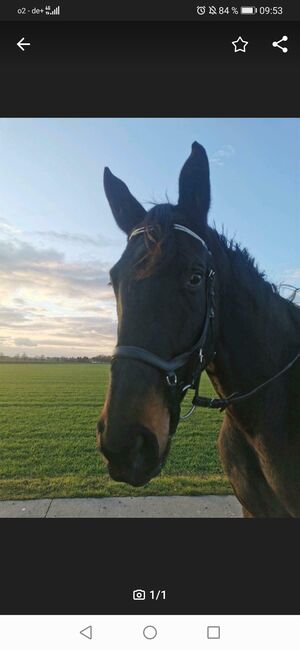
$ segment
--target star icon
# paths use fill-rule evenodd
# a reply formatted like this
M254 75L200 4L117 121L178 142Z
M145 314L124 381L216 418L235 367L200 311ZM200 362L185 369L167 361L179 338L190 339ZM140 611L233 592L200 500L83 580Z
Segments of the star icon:
M234 47L234 53L241 52L246 53L246 48L248 44L248 41L244 40L240 35L235 41L232 41L232 43Z

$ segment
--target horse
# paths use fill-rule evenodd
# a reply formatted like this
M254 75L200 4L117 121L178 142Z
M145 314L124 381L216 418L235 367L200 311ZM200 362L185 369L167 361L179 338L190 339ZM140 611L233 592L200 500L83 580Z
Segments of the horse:
M247 250L207 224L210 201L210 174L208 157L203 146L194 141L191 152L180 173L178 204L155 204L147 211L132 195L126 185L105 167L104 174L104 190L115 220L127 236L127 245L120 259L109 272L116 300L118 321L117 345L112 356L110 381L103 409L97 424L97 445L106 460L111 478L136 486L143 486L161 471L169 452L171 441L179 423L181 403L189 387L195 389L194 405L219 406L225 412L217 443L222 465L237 498L242 505L244 517L300 517L300 511L300 366L300 310L295 304L281 296L275 286L268 281ZM198 396L200 376L204 369L220 399L208 400Z

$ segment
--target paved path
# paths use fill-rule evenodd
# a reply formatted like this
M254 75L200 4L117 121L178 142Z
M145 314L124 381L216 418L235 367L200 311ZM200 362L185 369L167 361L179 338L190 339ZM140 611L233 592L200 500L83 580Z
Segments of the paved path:
M153 517L170 518L192 517L197 518L237 518L242 516L241 506L234 496L212 496L199 497L187 496L155 497L93 498L75 498L47 499L16 501L0 501L0 518L58 518L62 517L79 518L91 517L96 518L131 518L136 517L149 518Z

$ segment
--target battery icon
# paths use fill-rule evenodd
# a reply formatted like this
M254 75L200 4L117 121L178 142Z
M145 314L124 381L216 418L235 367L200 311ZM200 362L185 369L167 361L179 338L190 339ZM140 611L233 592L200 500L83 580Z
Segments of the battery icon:
M244 15L253 15L257 13L257 8L253 6L242 6L240 10L241 14Z

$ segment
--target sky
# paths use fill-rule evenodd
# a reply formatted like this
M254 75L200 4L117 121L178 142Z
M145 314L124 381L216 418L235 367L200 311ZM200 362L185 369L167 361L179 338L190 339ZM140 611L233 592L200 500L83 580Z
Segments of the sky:
M209 223L225 229L226 234L246 246L270 281L300 286L300 119L120 119L40 119L0 119L0 353L8 354L86 356L110 353L115 343L116 315L112 289L107 285L109 268L118 259L126 244L126 238L116 225L105 197L102 182L103 168L108 165L112 172L124 180L138 200L149 210L151 201L178 201L178 173L189 154L192 141L197 140L206 148L210 162L212 195Z

